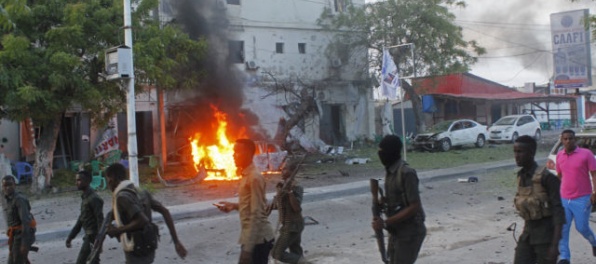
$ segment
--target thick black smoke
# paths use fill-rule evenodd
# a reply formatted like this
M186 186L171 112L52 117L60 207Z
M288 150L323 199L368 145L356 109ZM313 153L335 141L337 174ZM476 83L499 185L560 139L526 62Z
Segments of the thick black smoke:
M259 123L258 116L246 109L241 109L244 100L242 79L240 74L228 60L228 30L229 22L226 16L226 10L214 0L170 0L169 5L173 18L172 23L180 24L188 35L193 39L197 40L202 38L207 39L209 47L208 57L200 69L206 72L207 79L196 89L195 96L182 103L187 110L197 117L201 124L189 124L192 128L203 132L214 133L211 124L215 121L211 104L219 110L227 114L229 131L239 132L241 127L247 128L246 135L254 139L261 139L262 135L251 128L257 128ZM234 138L238 135L228 135Z

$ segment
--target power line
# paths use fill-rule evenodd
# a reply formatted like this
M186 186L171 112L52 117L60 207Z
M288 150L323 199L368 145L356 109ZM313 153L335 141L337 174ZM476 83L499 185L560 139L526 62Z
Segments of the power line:
M478 58L486 59L490 59L503 58L516 57L528 55L545 52L548 52L546 51L532 51L534 52L530 52L518 54L509 55L497 56L479 56Z
M516 78L519 74L527 69L535 63L543 54L541 53L531 62L527 65L526 65L520 70L511 78L507 80L500 82L509 82Z
M454 20L460 24L464 24L471 25L486 27L504 29L512 30L533 31L539 31L546 32L550 31L550 25L529 24L513 23L486 22L479 21Z

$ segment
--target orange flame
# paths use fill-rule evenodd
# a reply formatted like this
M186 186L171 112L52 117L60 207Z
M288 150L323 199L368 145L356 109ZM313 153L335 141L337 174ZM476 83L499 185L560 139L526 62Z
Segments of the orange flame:
M215 113L215 117L217 120L216 144L207 145L201 142L202 133L196 133L195 136L189 139L191 146L194 165L197 172L198 172L202 166L207 172L207 177L203 180L227 180L229 181L241 179L236 174L236 167L233 157L234 149L233 151L234 144L230 142L226 134L228 123L226 114L218 110L213 106L211 106Z

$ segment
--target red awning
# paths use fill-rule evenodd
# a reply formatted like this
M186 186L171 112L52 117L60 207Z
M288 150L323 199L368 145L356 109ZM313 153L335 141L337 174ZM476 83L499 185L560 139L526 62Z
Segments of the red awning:
M566 101L573 100L577 97L569 95L548 95L532 93L525 93L514 91L508 91L510 92L494 93L476 93L454 94L449 93L431 94L436 97L445 97L466 99L487 100L519 100L523 101L528 100L538 100L542 102L549 101L553 102L560 101Z

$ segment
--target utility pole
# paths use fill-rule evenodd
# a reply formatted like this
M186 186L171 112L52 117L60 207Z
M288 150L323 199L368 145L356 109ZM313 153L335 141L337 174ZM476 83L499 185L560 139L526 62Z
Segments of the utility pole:
M131 181L137 186L139 186L138 159L136 123L135 90L134 89L135 81L133 59L133 45L132 34L131 11L131 4L130 0L124 0L124 22L125 44L131 50L130 54L131 54L129 63L131 71L130 75L124 81L127 85L127 124L128 140L127 140L129 168L129 176Z

